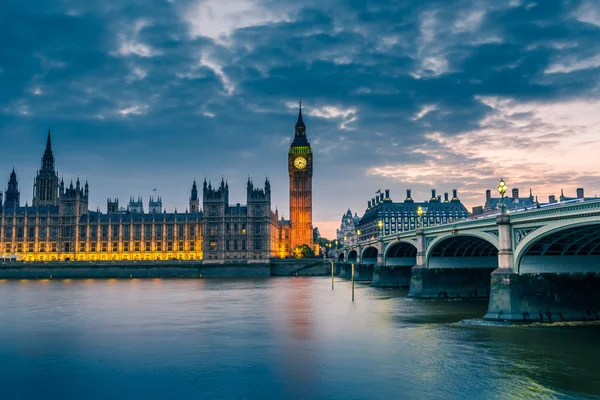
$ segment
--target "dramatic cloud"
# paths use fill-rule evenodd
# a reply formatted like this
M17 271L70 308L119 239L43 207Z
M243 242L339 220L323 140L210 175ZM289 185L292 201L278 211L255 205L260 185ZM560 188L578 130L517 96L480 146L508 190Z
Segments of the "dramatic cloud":
M314 222L328 236L347 207L362 215L366 202L378 188L391 188L394 200L403 200L405 188L412 188L414 198L428 198L431 187L443 192L456 188L469 207L482 203L485 189L495 187L501 175L511 185L542 197L585 186L587 196L600 193L600 7L597 1L443 0L422 1L290 0L165 0L87 2L68 0L18 2L9 0L0 14L0 169L7 180L13 164L17 169L24 201L30 201L33 178L43 151L46 129L52 127L58 171L67 180L78 176L90 180L92 207L104 207L106 197L149 196L155 187L169 209L185 210L192 180L228 178L233 202L245 202L245 182L249 174L259 183L268 175L273 183L273 203L287 218L287 152L301 98L309 137L315 153Z

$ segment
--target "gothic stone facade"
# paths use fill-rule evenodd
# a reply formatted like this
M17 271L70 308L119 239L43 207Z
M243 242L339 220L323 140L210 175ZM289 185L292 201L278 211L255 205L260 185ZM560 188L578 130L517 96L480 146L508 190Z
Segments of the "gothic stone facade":
M294 169L290 169L290 209L293 213L290 221L280 219L277 211L271 212L271 184L267 179L263 188L256 188L249 178L247 185L247 204L229 204L229 186L223 179L218 187L204 181L201 208L196 181L192 186L188 209L183 213L168 213L162 209L162 198L152 197L146 214L142 200L131 198L127 208L119 208L118 199L107 199L107 212L89 210L89 185L78 180L66 187L64 181L58 181L49 131L41 168L35 178L32 206L21 204L17 176L13 168L5 193L0 193L0 257L31 261L82 260L206 260L217 262L244 260L263 260L268 258L289 256L297 244L312 244L312 157L300 111L294 141L290 149L289 156ZM299 154L307 161L303 165L295 161Z

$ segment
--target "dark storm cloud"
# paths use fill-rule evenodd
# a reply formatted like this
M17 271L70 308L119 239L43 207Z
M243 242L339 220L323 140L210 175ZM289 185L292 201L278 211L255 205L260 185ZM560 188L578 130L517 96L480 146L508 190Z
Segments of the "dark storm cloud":
M590 101L599 100L600 42L600 10L592 1L406 1L330 0L298 2L257 0L203 1L37 1L21 2L10 0L0 12L0 166L7 175L14 163L19 171L25 199L29 197L29 188L41 154L46 126L53 126L58 167L65 176L87 176L91 181L93 202L102 207L104 197L148 194L156 186L169 206L184 209L191 179L207 176L218 181L223 173L230 180L234 199L243 202L243 185L249 172L260 182L269 174L276 190L273 201L283 211L287 202L286 151L295 121L294 103L304 98L309 135L316 151L315 218L320 221L337 220L337 214L349 206L360 210L369 193L381 186L403 189L401 169L429 165L493 175L497 170L489 164L488 156L446 145L444 140L478 134L480 146L495 144L496 130L510 129L502 144L552 148L566 135L578 130L541 120L534 109L520 110L519 104L550 104L584 99ZM415 189L433 185L468 187L475 193L496 178L476 178L475 182L443 181L443 170ZM581 182L600 190L592 175L581 173ZM335 195L326 188L339 187Z

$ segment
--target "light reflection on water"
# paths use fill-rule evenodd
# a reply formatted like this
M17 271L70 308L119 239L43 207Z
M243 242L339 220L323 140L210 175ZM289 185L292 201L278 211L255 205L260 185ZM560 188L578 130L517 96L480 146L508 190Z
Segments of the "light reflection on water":
M0 289L0 387L4 398L62 399L67 398L105 399L110 398L288 398L313 399L466 398L567 398L590 397L600 394L599 350L597 343L600 324L579 324L512 326L485 323L479 319L487 309L487 301L423 301L408 299L405 289L379 289L357 284L355 304L350 301L350 282L338 280L334 291L328 278L247 278L241 279L169 280L102 280L6 281Z

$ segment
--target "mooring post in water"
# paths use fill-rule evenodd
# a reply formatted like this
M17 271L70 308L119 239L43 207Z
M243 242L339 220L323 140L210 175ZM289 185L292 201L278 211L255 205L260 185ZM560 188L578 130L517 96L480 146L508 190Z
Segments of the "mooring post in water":
M334 263L332 260L331 265L331 277L332 291L334 288Z
M132 278L132 274L130 274L130 279L129 277L130 281Z
M49 278L51 281L53 278L53 277L51 274Z
M352 268L352 302L354 302L354 290L355 272L355 264L353 263L351 264Z
M200 272L199 277L201 279L202 279L202 275Z

